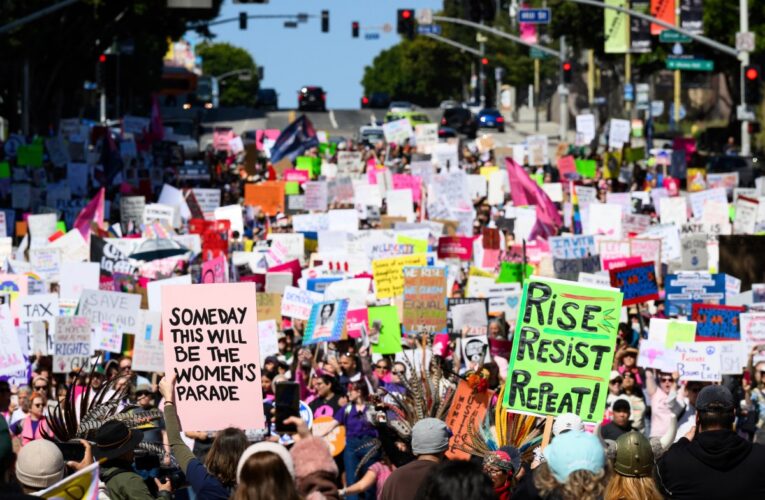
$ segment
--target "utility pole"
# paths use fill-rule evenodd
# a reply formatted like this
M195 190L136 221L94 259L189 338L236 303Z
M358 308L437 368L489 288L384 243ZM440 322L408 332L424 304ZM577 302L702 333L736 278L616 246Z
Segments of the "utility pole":
M679 69L674 71L674 122L675 130L680 130L680 118L681 96L681 74ZM675 24L680 27L680 17L681 11L679 2L677 2L675 6Z
M485 108L486 104L486 98L485 91L486 83L485 64L483 64L485 56L485 43L486 37L481 33L479 33L479 37L480 42L479 49L481 53L481 62L479 70L479 100L481 108ZM481 25L484 25L483 17L481 20Z
M751 155L751 138L749 132L749 122L742 119L741 126L741 156L747 156ZM741 62L740 79L740 97L741 107L745 109L745 98L744 91L745 85L744 78L744 69L750 62L750 56L749 52L743 51L738 55ZM740 20L740 32L745 33L749 31L748 14L748 0L739 0Z
M631 85L631 54L628 47L628 51L625 54L625 87ZM631 117L632 101L631 101L625 99L625 108L628 113L628 117ZM633 90L633 99L635 94L634 89Z
M564 79L564 71L561 65L559 72L560 83L559 88L559 111L560 115L559 128L560 141L565 142L568 129L568 109L567 102L569 91ZM566 45L565 36L560 36L560 55L561 61L565 61L566 57Z

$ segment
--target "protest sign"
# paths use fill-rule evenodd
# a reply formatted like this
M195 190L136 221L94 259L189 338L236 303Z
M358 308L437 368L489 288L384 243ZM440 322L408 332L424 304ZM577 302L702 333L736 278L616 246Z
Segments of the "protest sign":
M653 262L646 262L622 267L614 268L609 270L612 286L621 290L624 295L623 300L623 305L627 306L646 302L646 301L659 299L659 291L655 271L655 266Z
M408 334L418 334L423 333L436 334L445 333L447 316L446 299L446 269L434 267L405 267L403 270L404 280L403 305L403 322L404 332Z
M257 312L259 321L275 320L278 329L281 330L282 326L281 302L282 298L281 294L261 293L257 293Z
M732 226L733 234L753 234L758 220L759 200L749 197L739 195L735 202L735 218Z
M78 315L88 318L93 326L104 322L113 324L122 333L138 334L140 325L138 319L141 300L141 295L135 294L95 290L83 290L80 297Z
M446 455L449 460L468 460L471 456L464 448L470 449L470 444L473 438L469 429L479 429L484 419L490 401L494 394L493 391L487 390L479 391L470 386L466 380L460 380L445 420L446 425L452 433Z
M746 341L749 347L759 344L765 344L765 312L750 312L744 313L742 312L739 317L741 340Z
M637 362L637 366L645 368L653 368L670 373L675 371L677 362L676 359L676 353L673 346L669 347L662 342L646 339L642 339L640 343Z
M224 283L228 282L228 260L225 256L221 255L220 256L202 263L202 274L201 283Z
M531 277L524 285L521 309L513 341L513 348L509 361L507 382L503 405L510 410L551 416L572 411L588 422L599 422L603 417L608 383L613 360L622 296L617 289L587 287L559 280Z
M141 310L141 331L134 335L133 354L133 363L132 367L135 371L154 372L164 372L164 349L163 342L160 335L161 331L161 313L153 311Z
M587 257L564 259L553 258L553 270L556 278L572 281L577 280L580 273L595 273L601 270L600 255L592 255Z
M372 352L378 354L394 354L402 351L401 342L401 329L397 307L395 306L377 306L368 308L369 335L372 346Z
M342 339L346 320L346 316L348 308L348 302L345 298L340 300L326 301L314 303L308 321L302 343L305 345L314 344L320 342L335 342Z
M27 369L23 353L24 350L19 343L19 337L15 332L13 319L11 316L10 309L8 304L2 304L0 307L0 375L11 375L18 371Z
M0 273L0 294L7 295L10 297L10 308L12 317L18 318L20 314L20 310L18 300L19 298L27 295L29 282L27 275L17 274L8 274Z
M383 130L385 141L402 145L411 137L414 135L411 123L407 118L397 119L383 124Z
M438 145L438 124L434 123L428 123L426 124L417 124L414 129L415 133L415 139L418 153L428 154L432 153L433 149Z
M121 353L122 347L122 340L123 334L121 329L115 327L114 323L104 322L97 324L91 324L93 333L92 342L92 348L94 352L100 350L102 351L116 353Z
M669 348L673 348L675 343L680 342L694 342L696 335L696 321L686 321L653 317L649 325L648 340L662 344Z
M344 175L357 176L362 172L363 168L362 153L354 151L339 151L337 154L337 163L338 175Z
M462 236L441 236L438 241L438 259L447 259L451 258L463 260L471 260L473 255L473 238Z
M247 206L259 206L264 213L269 216L274 216L278 213L285 211L285 183L282 181L265 181L259 184L247 183L244 187L244 204Z
M255 287L251 282L204 285L170 285L162 289L162 328L164 333L165 365L168 372L176 375L176 402L180 419L184 428L218 430L231 426L242 428L262 428L265 424L260 377L260 366Z
M73 371L81 369L85 370L89 369L91 349L91 325L88 318L81 316L57 316L56 321L56 330L55 347L53 353L53 373L60 373L67 374Z
M308 211L314 210L319 211L326 212L328 204L328 186L326 181L312 181L304 183L305 198L304 205L304 209Z
M20 310L19 319L19 326L23 327L29 332L31 332L31 323L36 322L45 322L47 325L47 330L52 339L55 337L55 319L59 314L59 296L56 294L37 294L24 296L19 298L19 306Z
M428 263L425 254L413 254L380 259L376 259L372 261L372 270L374 278L375 290L376 297L380 299L396 297L402 294L404 290L404 281L403 268L407 266L424 266Z
M553 257L559 259L567 259L587 257L599 253L596 246L594 236L590 235L577 235L579 236L561 237L552 237L549 239L550 247L550 251Z
M95 462L41 491L36 492L35 496L50 500L68 500L76 498L81 499L93 500L98 498L100 493L99 486L99 473L100 461Z
M278 331L275 320L271 319L272 320L258 321L258 330L260 353L260 363L262 365L267 357L278 355Z
M486 335L488 327L487 302L473 302L460 304L450 305L449 309L451 321L451 326L454 332L470 336L481 335Z
M675 371L678 371L680 381L721 382L721 364L720 351L715 342L700 342L688 343L680 342L675 344L675 348L677 359L677 367Z
M693 303L708 303L723 304L725 300L725 274L712 274L704 272L684 272L667 276L665 280L665 299L668 316L691 316Z
M742 341L721 341L713 343L719 352L720 357L721 371L721 375L741 375L743 368L747 367L748 359L748 353L747 344Z
M738 340L741 338L740 333L740 320L739 315L746 310L744 307L697 303L693 303L692 308L692 318L697 324L696 341L703 341L728 340Z
M281 301L281 315L296 319L307 320L310 316L313 304L322 300L322 294L313 292L290 286L285 289Z
M576 140L578 145L588 145L595 139L596 131L594 114L578 114L576 117Z

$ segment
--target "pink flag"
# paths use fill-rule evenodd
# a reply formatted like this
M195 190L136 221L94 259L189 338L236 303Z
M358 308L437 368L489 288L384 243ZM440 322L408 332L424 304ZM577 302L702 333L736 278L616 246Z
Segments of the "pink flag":
M82 210L74 221L74 228L78 229L86 240L89 241L90 228L91 222L96 222L99 227L103 227L104 218L105 190L102 186L97 195L82 209Z
M548 237L556 234L558 229L563 223L559 212L549 197L530 176L526 173L524 169L511 158L506 157L506 166L509 178L511 195L514 205L519 206L525 205L529 206L534 205L536 208L537 222L530 236L534 240L537 236Z

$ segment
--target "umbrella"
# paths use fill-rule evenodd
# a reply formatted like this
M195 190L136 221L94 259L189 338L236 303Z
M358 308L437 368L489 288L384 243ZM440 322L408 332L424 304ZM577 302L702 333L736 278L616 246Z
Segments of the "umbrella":
M154 238L145 240L134 253L129 256L130 258L145 261L149 261L182 255L190 251L175 240L164 238Z

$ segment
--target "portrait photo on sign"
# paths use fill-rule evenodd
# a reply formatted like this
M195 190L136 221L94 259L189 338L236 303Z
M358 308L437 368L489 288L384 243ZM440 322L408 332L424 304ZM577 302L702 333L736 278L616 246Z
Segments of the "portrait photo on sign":
M348 305L347 299L332 301L324 301L313 304L307 326L303 344L311 344L324 341L336 341L342 339L347 311Z

